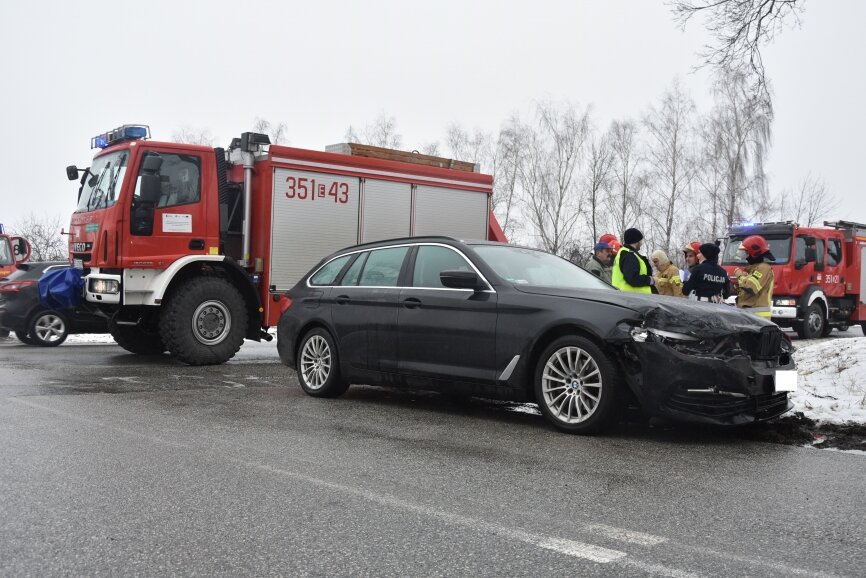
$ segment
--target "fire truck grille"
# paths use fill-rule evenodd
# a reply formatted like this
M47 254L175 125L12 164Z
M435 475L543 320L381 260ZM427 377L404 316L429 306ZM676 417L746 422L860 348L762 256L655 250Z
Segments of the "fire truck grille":
M741 346L753 359L762 360L771 360L778 359L782 352L782 342L783 338L781 329L777 327L766 327L758 334L743 334L740 339Z

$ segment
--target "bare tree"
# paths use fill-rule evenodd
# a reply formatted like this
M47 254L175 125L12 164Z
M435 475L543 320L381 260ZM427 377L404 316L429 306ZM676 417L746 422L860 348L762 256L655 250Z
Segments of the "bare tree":
M592 138L589 147L586 170L583 177L582 206L582 213L593 242L597 241L601 233L600 228L606 220L602 217L606 204L606 193L611 187L611 178L614 161L613 152L607 135L600 135Z
M253 124L253 132L268 135L271 144L278 144L276 145L288 144L287 134L288 130L287 124L282 121L278 123L274 124L263 118L256 117Z
M529 154L521 172L521 182L525 191L529 221L543 248L552 253L563 255L571 249L573 230L578 218L576 173L579 165L581 152L588 134L589 118L587 111L580 112L572 104L561 107L548 103L537 105L537 129L532 132L527 147Z
M439 145L438 141L434 141L423 144L420 148L419 151L423 154L435 156L441 156Z
M16 235L24 238L31 244L31 255L30 260L34 262L68 260L68 247L67 242L61 235L62 226L60 217L37 216L32 213L20 223L9 229Z
M402 144L402 137L396 131L396 123L395 119L382 113L375 120L372 124L366 125L364 129L359 132L351 125L347 129L345 137L348 142L352 142L394 149L399 149Z
M613 156L612 177L609 182L610 188L605 199L608 205L609 225L617 235L621 235L625 229L641 225L641 194L645 181L640 171L641 159L638 140L638 130L633 121L613 121L609 131L609 140Z
M196 144L214 147L214 138L209 129L199 128L193 128L188 126L184 126L172 133L172 138L174 142L188 144Z
M747 218L766 210L769 197L766 192L766 179L764 169L764 158L771 141L771 119L760 98L751 92L746 76L740 71L730 70L717 79L714 90L716 102L707 126L707 137L713 150L712 159L722 165L720 169L725 175L724 198L722 202L723 227L728 227L736 220Z
M795 191L786 190L781 193L778 202L780 218L784 220L793 220L801 225L810 226L818 224L825 218L831 215L839 209L840 204L838 199L832 195L827 193L824 179L813 177L810 173L800 181Z
M651 107L643 120L648 138L647 156L650 167L648 216L653 229L655 245L670 254L673 247L674 230L680 223L682 216L679 210L683 196L689 191L695 175L693 137L695 106L693 101L682 89L680 83L676 82L663 96L659 108Z
M683 27L696 15L703 16L708 30L713 37L714 43L706 47L701 56L705 63L721 71L732 69L746 69L754 79L752 93L766 103L770 102L769 84L761 54L761 47L772 42L776 34L783 30L788 22L799 26L804 0L677 0L671 4L676 18Z
M490 135L478 129L471 135L459 125L455 123L448 127L446 137L446 146L449 151L452 158L463 161L472 162L481 166L486 166L491 160L492 153L491 149L492 145L492 139Z
M519 227L519 220L515 220L514 215L518 208L520 196L519 179L523 168L523 164L526 160L525 149L528 138L527 130L521 123L518 117L514 115L505 124L500 131L494 150L492 165L492 172L494 179L494 189L492 202L494 212L502 226L503 231L508 239L516 234Z

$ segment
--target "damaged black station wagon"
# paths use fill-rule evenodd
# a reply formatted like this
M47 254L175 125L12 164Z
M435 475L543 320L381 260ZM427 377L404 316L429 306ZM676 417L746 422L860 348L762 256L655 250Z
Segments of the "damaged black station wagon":
M616 421L620 407L637 402L647 414L709 424L738 425L775 417L792 408L787 393L797 385L790 341L775 324L729 306L667 297L620 292L574 264L542 251L499 243L462 241L444 237L415 237L354 246L328 256L283 297L284 312L278 325L278 349L283 363L296 369L303 390L314 397L340 396L351 383L428 389L498 399L537 402L544 416L562 431L581 433L595 432Z

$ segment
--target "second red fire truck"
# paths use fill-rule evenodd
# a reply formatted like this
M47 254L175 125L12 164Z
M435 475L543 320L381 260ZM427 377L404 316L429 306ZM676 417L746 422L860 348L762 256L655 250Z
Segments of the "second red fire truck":
M722 264L730 274L738 267L744 266L745 262L737 251L740 241L750 235L761 235L766 239L776 260L770 263L774 272L772 320L780 325L794 328L801 338L815 338L829 335L834 328L843 331L859 323L866 334L866 225L845 221L825 222L823 227L803 227L793 222L784 222L739 224L730 228Z
M271 339L265 330L279 320L279 297L321 258L347 245L410 235L447 235L468 239L506 240L491 210L492 176L479 173L473 165L452 160L357 145L339 145L326 152L272 145L264 134L244 133L226 149L149 140L148 126L126 125L93 138L90 147L99 149L89 168L67 167L68 178L80 181L78 206L71 220L69 247L72 264L82 271L84 300L110 317L109 327L116 342L129 351L144 354L168 352L189 365L224 363L236 353L244 339Z

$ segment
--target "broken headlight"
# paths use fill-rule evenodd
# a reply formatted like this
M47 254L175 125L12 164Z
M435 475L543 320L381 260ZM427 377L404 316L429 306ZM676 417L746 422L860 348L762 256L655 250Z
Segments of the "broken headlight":
M691 335L654 328L642 327L634 327L630 333L633 340L638 342L655 341L690 342L700 341L699 339Z

